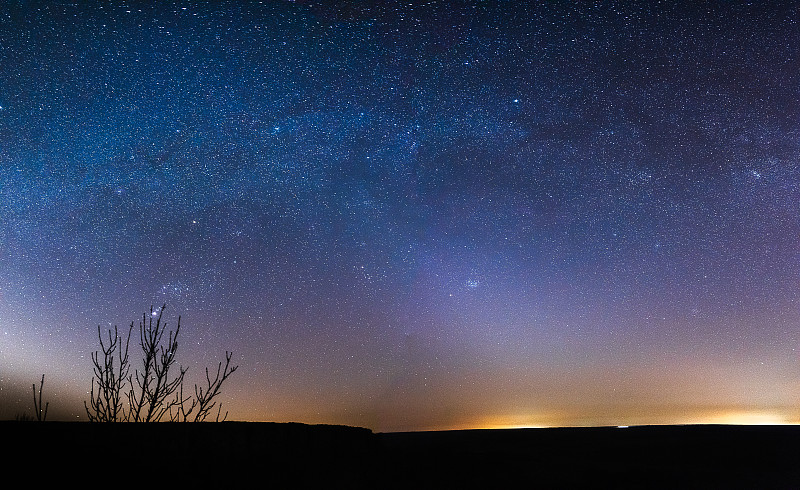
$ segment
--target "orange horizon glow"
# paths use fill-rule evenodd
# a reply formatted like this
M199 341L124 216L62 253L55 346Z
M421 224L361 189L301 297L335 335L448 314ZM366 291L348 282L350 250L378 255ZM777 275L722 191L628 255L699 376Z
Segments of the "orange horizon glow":
M467 430L484 430L613 427L619 428L651 426L688 425L739 425L743 426L766 425L800 425L800 418L796 412L789 409L727 408L729 409L703 409L685 410L678 414L655 410L651 412L624 413L619 415L600 415L579 414L571 411L522 414L501 414L488 416L466 417L461 421L423 424L399 421L370 421L356 417L344 424L332 417L284 416L269 420L262 420L257 416L240 421L259 422L296 422L309 424L336 425L348 425L368 428L376 432L413 432Z
M641 426L682 425L800 425L800 420L788 416L778 411L730 409L670 417L658 416L624 416L617 419L610 417L605 417L601 420L581 422L577 421L571 422L565 420L561 422L555 422L552 415L548 417L529 417L526 422L524 417L507 417L501 416L485 419L480 423L459 428L463 430L470 429L509 429L542 428L597 427L614 427L623 428Z

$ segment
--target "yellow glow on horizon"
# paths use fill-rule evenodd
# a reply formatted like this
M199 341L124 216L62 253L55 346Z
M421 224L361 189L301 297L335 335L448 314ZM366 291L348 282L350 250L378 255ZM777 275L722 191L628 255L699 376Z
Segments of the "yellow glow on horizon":
M500 415L483 417L473 423L471 427L465 427L463 428L486 429L513 429L536 428L544 428L559 427L567 425L564 415L554 414L517 414L515 415Z
M512 429L535 428L580 427L627 427L651 425L800 425L797 418L781 410L718 409L714 410L700 410L681 413L657 412L650 414L621 414L617 417L588 415L581 417L566 413L552 413L501 415L481 417L470 424L466 424L458 429Z
M625 406L587 406L577 409L570 407L550 407L528 410L523 406L517 406L506 411L501 408L495 411L473 414L464 413L461 417L434 417L408 420L393 417L393 413L368 414L363 416L356 415L346 421L333 415L278 411L266 417L238 417L239 420L286 422L291 421L312 424L341 424L368 428L376 432L400 432L505 429L522 429L659 426L680 425L800 425L800 408L789 405L757 406L701 406L657 405L641 406L632 404Z
M763 411L732 411L728 412L724 412L710 416L709 421L704 423L716 424L737 425L781 425L794 424L794 422L790 422L786 417L778 413Z

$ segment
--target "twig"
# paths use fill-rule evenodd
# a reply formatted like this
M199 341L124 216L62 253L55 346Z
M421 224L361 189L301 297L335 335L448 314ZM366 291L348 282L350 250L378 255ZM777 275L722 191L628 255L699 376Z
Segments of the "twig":
M36 390L36 385L34 384L32 385L33 391L33 396L34 408L35 414L37 421L42 422L46 420L47 412L49 405L49 401L42 409L42 393L45 376L43 373L42 377L41 382L39 389L39 397L37 403Z

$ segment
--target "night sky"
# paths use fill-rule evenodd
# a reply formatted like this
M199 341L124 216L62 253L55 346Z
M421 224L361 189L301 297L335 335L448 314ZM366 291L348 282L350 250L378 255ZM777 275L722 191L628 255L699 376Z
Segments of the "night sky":
M230 350L238 367L220 398L231 420L350 424L382 431L480 427L697 423L800 422L800 12L792 2L617 1L528 3L512 1L187 2L5 2L0 12L0 419L32 411L31 386L45 374L44 400L50 402L49 420L84 420L98 326L127 328L153 306L167 305L164 317L172 328L182 316L178 358L194 384Z

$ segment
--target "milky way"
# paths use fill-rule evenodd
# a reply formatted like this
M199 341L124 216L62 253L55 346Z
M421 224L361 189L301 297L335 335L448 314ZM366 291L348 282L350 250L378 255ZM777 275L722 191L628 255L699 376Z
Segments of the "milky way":
M29 409L30 386L46 373L53 418L83 419L98 325L127 327L153 305L167 304L166 320L183 322L178 360L197 378L232 350L239 369L222 392L229 419L353 424L384 431L461 427L800 420L800 290L800 24L792 2L457 2L186 2L10 2L0 16L0 413L8 419Z

